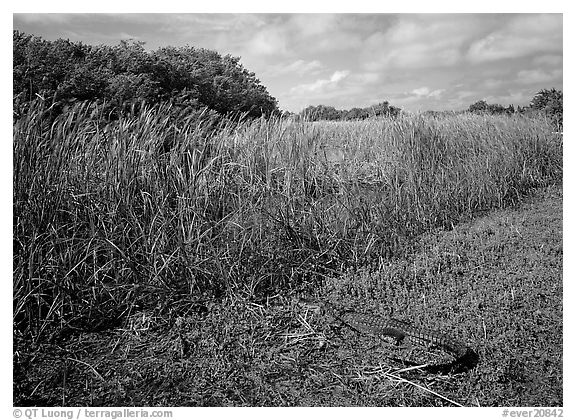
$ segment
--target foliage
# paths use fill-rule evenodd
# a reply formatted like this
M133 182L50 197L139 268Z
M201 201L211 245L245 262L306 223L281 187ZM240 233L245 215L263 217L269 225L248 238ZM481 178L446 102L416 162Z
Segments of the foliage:
M31 100L40 97L52 103L57 111L76 101L89 100L107 104L105 114L114 114L136 102L155 104L165 101L180 104L172 108L200 110L205 107L222 115L231 113L256 117L277 112L277 101L267 91L254 74L243 67L239 58L228 55L222 56L214 51L187 46L178 48L169 47L150 52L146 51L142 42L123 41L117 46L91 46L66 40L48 41L17 31L13 31L13 91L15 112L18 116L25 110Z
M530 104L531 109L543 112L548 116L552 118L555 123L561 128L563 125L563 92L553 88L551 89L547 89L541 90L535 95Z
M319 105L315 106L309 106L302 111L300 115L305 117L308 121L331 120L337 120L341 119L341 111L338 110L331 106Z
M509 115L516 114L524 114L528 116L542 113L552 120L559 130L563 124L563 93L553 88L540 90L533 98L529 106L525 107L510 105L507 107L497 104L489 104L484 100L480 100L469 106L468 112L479 114L499 115L502 114Z
M314 106L309 106L302 111L299 115L308 121L320 121L325 120L329 121L346 120L362 120L370 117L385 116L397 116L401 112L399 108L392 106L386 101L385 101L378 104L364 108L358 108L356 107L349 110L338 110L331 106L320 105Z
M515 112L513 104L508 106L509 107L505 107L499 104L488 104L485 100L481 100L469 106L468 111L474 113L481 114L483 113L493 115L498 115L505 114L510 115Z

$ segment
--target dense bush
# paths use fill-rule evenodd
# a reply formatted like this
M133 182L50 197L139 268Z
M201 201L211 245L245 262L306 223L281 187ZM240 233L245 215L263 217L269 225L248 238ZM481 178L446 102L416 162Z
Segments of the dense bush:
M538 92L530 103L530 109L540 111L552 119L553 122L559 126L559 129L562 129L563 123L563 92L553 88L549 90L545 89Z
M173 102L174 108L199 110L205 107L222 115L233 113L257 117L277 112L277 102L255 76L241 65L238 57L222 56L214 51L186 46L178 48L168 47L149 52L144 49L143 43L123 41L117 46L92 46L66 40L48 41L17 31L13 31L13 90L15 114L20 116L30 101L39 97L52 103L54 115L75 101L89 100L107 104L103 115L114 114L138 101L154 104L166 101Z
M505 114L510 115L514 113L515 109L513 105L509 105L507 108L499 104L488 104L485 100L481 100L469 106L468 110L469 112L481 114L484 113L492 115L496 115Z

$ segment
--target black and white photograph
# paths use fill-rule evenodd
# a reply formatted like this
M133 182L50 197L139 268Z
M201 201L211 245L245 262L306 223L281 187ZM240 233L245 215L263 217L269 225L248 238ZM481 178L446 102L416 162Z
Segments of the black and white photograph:
M12 334L13 417L111 418L113 407L124 407L121 417L172 417L171 407L491 407L496 417L568 417L564 412L563 233L563 13L497 13L361 12L195 13L189 12L143 13L12 13ZM40 415L34 407L57 410Z

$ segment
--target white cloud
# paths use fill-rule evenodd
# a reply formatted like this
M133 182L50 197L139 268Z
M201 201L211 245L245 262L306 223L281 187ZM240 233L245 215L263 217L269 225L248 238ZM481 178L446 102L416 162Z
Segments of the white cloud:
M489 103L495 103L500 104L506 106L510 104L516 105L529 103L533 97L535 92L525 90L523 91L509 92L505 94L488 96L484 99Z
M318 60L306 61L302 59L298 59L298 60L291 62L270 66L265 72L265 74L274 76L287 75L296 75L300 76L305 75L312 75L317 73L324 69L324 65Z
M518 15L509 20L503 28L495 31L472 43L467 53L467 59L474 63L521 57L541 52L551 53L562 51L562 31L557 29L562 28L562 15L552 14L545 14L541 15Z
M440 97L445 90L443 89L437 89L432 91L427 87L423 87L415 89L410 92L417 97L425 98L429 97L430 98L436 98Z
M533 58L533 63L538 66L553 67L562 67L563 61L563 55L546 55L540 55Z
M549 83L555 81L562 80L562 70L559 69L550 71L546 71L538 69L536 70L523 70L518 72L516 80L520 83L525 84L542 84Z
M443 89L436 89L428 94L428 97L437 98L438 98L442 95L445 90Z
M412 90L412 93L417 96L427 96L430 92L429 88L427 87L422 87L420 88L419 88Z
M336 83L345 78L349 75L350 72L348 71L338 71L334 72L330 79L331 84L332 83Z
M358 84L363 85L373 84L380 81L381 79L381 75L380 73L372 72L365 72L361 73L353 74L350 77L350 81Z
M502 88L509 84L510 84L510 82L509 78L504 79L502 78L488 78L484 80L478 85L489 90L501 89Z
M303 74L316 72L324 67L319 60L313 60L307 62L303 60L297 60L286 67L287 72L294 72L298 74Z
M283 14L263 17L265 24L258 20L259 26L245 26L246 20L236 22L237 27L233 27L226 31L222 30L218 36L229 44L235 44L243 56L261 57L280 56L293 56L297 55L301 57L317 54L325 54L359 47L362 40L357 26L348 27L346 15L338 14Z
M440 67L453 66L461 60L461 52L463 45L485 30L480 24L481 20L475 15L400 15L397 21L387 30L382 30L371 35L365 40L362 53L366 68L370 70L403 68L412 69L431 67Z
M345 70L343 71L337 71L332 74L330 78L326 79L319 79L312 83L299 85L291 89L291 94L313 93L317 93L331 89L336 88L342 80L346 78L351 72Z
M304 37L308 37L318 35L322 35L328 32L331 32L337 28L337 26L339 15L333 14L296 14L291 16L290 23L294 27L295 31Z
M307 52L324 53L349 49L359 47L362 40L358 32L358 27L349 25L351 20L347 15L337 14L294 14L286 24L286 30L290 35L291 40L300 53Z
M362 37L358 34L350 32L336 32L324 37L320 37L313 42L309 43L304 41L301 46L312 52L321 53L350 50L360 48L362 45Z
M266 56L275 55L282 55L288 53L288 41L285 32L280 28L270 26L256 33L248 42L246 48L247 51L254 55L262 55Z
M18 13L13 15L14 19L29 24L49 25L58 24L65 24L70 22L75 19L75 14L45 13Z

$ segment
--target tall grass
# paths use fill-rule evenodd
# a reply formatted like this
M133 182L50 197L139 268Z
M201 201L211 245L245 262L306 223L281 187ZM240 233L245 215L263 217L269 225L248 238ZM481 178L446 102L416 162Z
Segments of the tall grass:
M562 141L544 120L534 119L464 115L439 118L417 116L344 123L312 123L278 119L258 120L235 124L223 122L214 130L196 118L172 120L167 105L143 109L138 116L125 116L105 126L92 107L80 105L50 124L41 103L37 103L14 124L14 321L19 330L38 339L76 329L96 330L116 325L132 312L143 308L170 315L190 310L192 302L238 293L257 299L281 290L313 286L326 275L400 256L410 239L431 228L451 226L464 216L514 203L533 188L562 181Z

